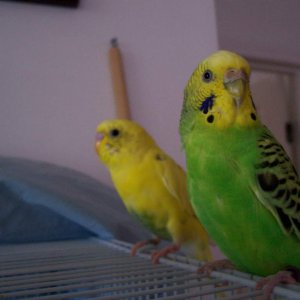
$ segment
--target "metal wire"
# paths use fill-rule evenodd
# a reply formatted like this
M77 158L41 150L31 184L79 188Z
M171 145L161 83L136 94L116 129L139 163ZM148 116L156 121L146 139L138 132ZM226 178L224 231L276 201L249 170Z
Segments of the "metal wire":
M170 257L161 259L161 263L156 265L151 264L151 249L146 249L135 257L130 256L131 244L116 240L110 241L102 241L97 239L5 246L0 246L0 299L76 299L131 300L166 299L171 300L200 299L205 300L220 299L225 300L250 299L257 300L263 293L255 289L256 279L249 275L235 271L213 272L209 277L196 272L201 262L179 255L170 255ZM298 285L286 287L277 287L274 292L273 299L300 299L300 290Z

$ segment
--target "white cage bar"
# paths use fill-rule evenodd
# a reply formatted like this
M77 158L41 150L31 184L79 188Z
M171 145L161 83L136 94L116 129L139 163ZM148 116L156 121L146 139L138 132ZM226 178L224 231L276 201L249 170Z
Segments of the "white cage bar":
M118 240L108 241L102 241L98 239L83 240L6 246L0 246L0 299L39 299L43 300L68 299L139 300L166 299L170 300L201 299L206 300L219 299L230 300L241 299L258 300L262 294L255 287L257 278L241 272L225 270L218 272L213 272L210 277L197 273L197 269L202 263L180 255L171 255L160 260L160 264L153 265L150 260L151 249L147 248L135 257L131 257L129 253L132 245ZM300 285L288 285L275 288L272 298L277 300L290 299L300 299Z

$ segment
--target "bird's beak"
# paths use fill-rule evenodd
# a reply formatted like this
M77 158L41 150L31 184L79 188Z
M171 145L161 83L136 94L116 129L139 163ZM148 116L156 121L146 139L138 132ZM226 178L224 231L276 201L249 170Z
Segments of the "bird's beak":
M98 152L98 150L100 146L101 141L104 139L105 135L103 133L99 132L97 132L95 142L95 149L97 154Z
M241 103L242 103L245 91L246 84L248 79L246 74L243 70L233 69L233 68L226 71L224 77L224 83L225 87L230 93L233 97L234 100L237 107L237 108L240 107Z

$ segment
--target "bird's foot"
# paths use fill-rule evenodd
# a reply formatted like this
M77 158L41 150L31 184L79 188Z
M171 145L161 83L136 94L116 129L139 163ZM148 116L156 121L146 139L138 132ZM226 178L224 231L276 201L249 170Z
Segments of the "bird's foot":
M261 279L257 282L256 289L262 289L264 290L264 294L262 299L265 300L269 299L271 295L273 290L277 285L281 283L288 284L293 284L300 281L300 270L294 267L288 267L284 270L280 271L277 273L266 277Z
M147 245L151 244L154 245L158 245L160 242L160 238L152 238L154 239L145 240L138 242L132 247L131 252L131 256L135 256L138 250L142 248Z
M235 266L227 259L223 259L221 260L217 260L210 262L206 262L203 266L198 269L198 273L201 273L209 275L213 271L223 269L235 269Z
M180 249L180 245L178 244L171 244L171 245L164 248L158 251L154 251L151 256L152 263L155 264L159 263L159 259L162 257L164 257L171 253L173 253L179 250Z

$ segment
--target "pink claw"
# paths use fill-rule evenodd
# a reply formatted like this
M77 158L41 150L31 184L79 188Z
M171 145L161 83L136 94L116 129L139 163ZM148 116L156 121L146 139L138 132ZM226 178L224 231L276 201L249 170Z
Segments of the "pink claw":
M172 245L166 247L158 251L154 251L151 256L152 263L155 264L159 263L159 259L162 257L164 257L171 253L173 253L179 250L180 249L180 245L176 244L172 244Z
M141 241L137 243L132 247L131 252L131 256L135 256L138 250L144 247L147 243L147 241Z
M223 269L235 269L235 266L227 259L223 259L221 260L217 260L210 262L205 263L203 266L198 269L198 273L201 273L209 275L213 271Z
M288 284L292 284L296 283L296 279L293 276L292 272L291 271L283 270L285 271L280 271L277 273L263 278L257 282L256 289L263 289L264 293L263 300L265 300L269 299L272 293L274 288L279 284L281 283Z
M149 244L151 244L156 245L160 243L160 238L152 238L154 239L145 240L137 242L132 248L131 251L131 256L135 256L138 250Z

